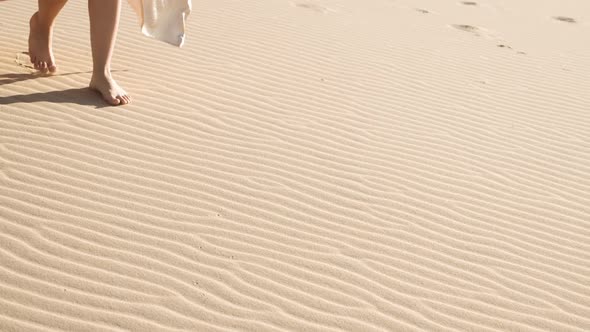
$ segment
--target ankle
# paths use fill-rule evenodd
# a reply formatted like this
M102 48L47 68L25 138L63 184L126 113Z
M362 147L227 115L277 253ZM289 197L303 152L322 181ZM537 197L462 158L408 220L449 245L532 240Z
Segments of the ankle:
M110 69L111 68L107 68L101 67L99 68L94 68L93 70L92 77L94 78L98 78L107 79L112 77Z
M35 12L31 18L31 23L35 24L35 28L40 29L47 30L51 30L53 26L54 21L44 17L38 12Z

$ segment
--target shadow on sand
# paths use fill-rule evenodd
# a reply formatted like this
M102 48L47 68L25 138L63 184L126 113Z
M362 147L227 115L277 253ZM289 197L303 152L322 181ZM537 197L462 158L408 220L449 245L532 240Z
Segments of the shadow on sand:
M6 105L19 103L49 102L54 103L70 103L87 106L93 106L100 108L110 106L100 98L98 93L88 88L73 88L64 90L15 95L4 97L0 97L0 105Z
M28 94L19 94L10 96L0 97L0 105L6 105L18 103L51 102L52 103L70 103L88 106L94 106L100 108L111 106L100 97L98 93L86 87L82 88L73 88L64 90L32 93ZM0 88L5 85L11 84L23 81L51 77L65 76L92 73L90 72L74 72L65 74L49 75L34 74L20 73L0 74Z

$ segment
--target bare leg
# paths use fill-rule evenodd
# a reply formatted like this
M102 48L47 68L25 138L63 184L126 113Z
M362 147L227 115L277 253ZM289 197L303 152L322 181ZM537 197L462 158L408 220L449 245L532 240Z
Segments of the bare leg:
M29 49L29 54L34 67L44 73L50 72L54 73L57 69L52 50L52 38L54 21L57 16L68 0L38 0L38 6L39 10L31 17L30 22Z
M130 98L122 88L112 78L110 65L118 27L121 5L121 0L88 0L92 52L93 60L93 75L89 86L100 93L106 101L112 105L123 105L130 103Z

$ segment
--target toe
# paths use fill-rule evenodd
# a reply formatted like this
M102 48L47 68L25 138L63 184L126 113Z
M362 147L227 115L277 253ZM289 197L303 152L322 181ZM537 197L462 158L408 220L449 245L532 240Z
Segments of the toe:
M48 69L47 64L46 62L41 62L39 68L42 73L46 73Z
M120 104L121 102L119 99L109 96L104 99L110 104L114 106L116 106Z
M57 70L57 66L53 63L49 63L48 66L48 71L51 73L55 73Z

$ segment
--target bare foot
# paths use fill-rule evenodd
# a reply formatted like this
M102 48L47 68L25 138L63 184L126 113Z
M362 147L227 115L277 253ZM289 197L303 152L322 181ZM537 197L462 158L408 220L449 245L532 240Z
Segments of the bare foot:
M46 26L39 21L38 13L35 13L30 20L29 51L29 55L34 68L44 73L52 73L56 72L57 68L52 50L52 26Z
M110 104L114 106L121 105L125 105L129 103L131 99L127 94L115 81L110 74L105 75L101 75L93 74L90 84L90 88L100 93L105 101Z

